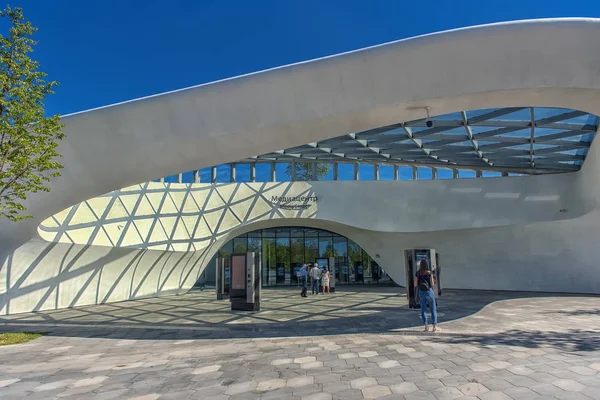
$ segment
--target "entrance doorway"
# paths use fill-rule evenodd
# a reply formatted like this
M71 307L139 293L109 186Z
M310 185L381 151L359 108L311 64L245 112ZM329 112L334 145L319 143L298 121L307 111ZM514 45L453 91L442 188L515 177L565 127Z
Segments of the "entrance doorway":
M261 268L262 286L298 286L297 273L303 264L318 262L320 266L328 265L330 256L335 258L335 273L337 285L351 284L367 284L390 283L390 279L381 279L386 273L358 244L345 237L329 231L306 227L279 227L259 230L241 235L227 242L220 250L201 275L199 281L198 286L205 282L208 287L210 282L214 282L215 267L220 259L227 259L230 255L249 252L261 253L262 264Z

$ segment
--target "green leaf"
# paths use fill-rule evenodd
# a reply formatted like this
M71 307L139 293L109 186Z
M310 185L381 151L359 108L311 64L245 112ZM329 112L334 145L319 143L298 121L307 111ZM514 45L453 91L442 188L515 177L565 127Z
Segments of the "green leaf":
M58 115L45 117L44 101L47 95L54 93L52 89L59 83L45 81L46 74L38 70L39 63L28 57L36 43L33 39L33 34L38 30L25 20L22 9L8 6L0 12L0 17L9 24L8 32L0 34L0 218L15 221L31 217L23 205L28 194L50 190L45 184L53 178L59 177L62 165L55 160L61 156L56 151L58 144L64 137Z

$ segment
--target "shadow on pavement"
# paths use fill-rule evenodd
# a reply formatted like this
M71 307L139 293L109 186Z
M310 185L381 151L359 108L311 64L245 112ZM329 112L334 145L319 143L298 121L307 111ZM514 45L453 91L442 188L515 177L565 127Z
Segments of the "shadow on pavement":
M194 292L183 295L130 301L0 317L0 331L43 331L55 336L153 340L260 338L337 335L346 334L393 334L416 335L422 326L418 310L408 308L405 292L402 288L366 288L339 288L337 294L300 297L295 289L263 289L262 309L259 313L231 312L229 301L216 301L212 292ZM504 344L535 347L547 344L566 348L570 346L582 351L600 347L600 321L594 326L587 323L575 329L577 321L567 322L570 317L594 315L600 307L600 297L530 293L458 290L445 290L439 301L438 311L443 333L431 338L449 343ZM534 327L542 322L548 331L531 330L522 327ZM561 308L556 317L548 317L549 310L556 310L559 303Z
M497 345L516 346L530 348L537 348L552 347L571 352L576 351L587 352L600 350L600 331L595 330L571 329L565 332L548 331L533 331L511 330L496 334L478 335L458 334L436 337L432 335L431 340L436 341L442 341L446 344L469 344L483 346Z

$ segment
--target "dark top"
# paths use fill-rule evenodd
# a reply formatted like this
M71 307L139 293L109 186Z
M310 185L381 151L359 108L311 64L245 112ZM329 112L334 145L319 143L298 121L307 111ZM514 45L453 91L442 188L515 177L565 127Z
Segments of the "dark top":
M417 278L418 279L417 284L417 289L420 290L421 290L421 284L422 282L426 282L430 290L432 288L431 281L431 273L429 272L423 275L419 275L419 273L418 271L415 275Z

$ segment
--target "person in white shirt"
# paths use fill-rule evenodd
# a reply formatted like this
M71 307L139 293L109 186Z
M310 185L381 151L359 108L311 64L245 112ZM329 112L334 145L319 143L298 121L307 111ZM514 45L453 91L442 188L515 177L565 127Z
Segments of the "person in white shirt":
M329 289L330 281L330 274L327 266L324 266L321 277L321 280L322 294L327 293L329 294L330 288Z
M319 268L317 263L314 263L312 268L310 271L310 276L312 280L312 294L319 294L319 280L321 272Z

